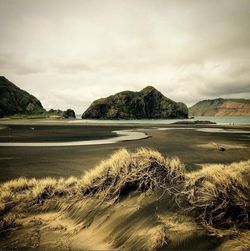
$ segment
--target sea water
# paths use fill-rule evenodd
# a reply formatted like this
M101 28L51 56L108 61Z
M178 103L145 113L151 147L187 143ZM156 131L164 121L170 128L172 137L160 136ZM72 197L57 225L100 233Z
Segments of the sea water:
M78 119L71 121L71 123L76 123L97 124L147 124L169 124L181 121L194 121L199 120L215 122L216 124L223 125L243 125L250 124L250 116L197 116L191 119L157 119L143 120L145 119L139 120L97 120L93 119L93 120L84 119L80 119L80 116L77 116Z

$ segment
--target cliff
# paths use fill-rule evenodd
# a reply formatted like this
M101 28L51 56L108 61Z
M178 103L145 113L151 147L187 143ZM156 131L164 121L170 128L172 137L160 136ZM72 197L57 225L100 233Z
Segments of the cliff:
M201 101L194 105L189 109L189 115L192 116L249 116L250 114L250 100L248 99L225 99L219 98L217 99L209 100L205 100Z

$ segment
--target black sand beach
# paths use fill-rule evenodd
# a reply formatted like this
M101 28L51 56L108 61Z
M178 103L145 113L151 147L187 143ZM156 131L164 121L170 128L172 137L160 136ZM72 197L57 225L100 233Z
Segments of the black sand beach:
M248 250L249 245L248 216L248 195L250 143L250 126L195 125L131 124L87 124L83 122L71 123L67 121L4 120L0 126L0 173L1 197L0 210L2 214L0 236L0 244L4 249L81 250L108 250L112 249L143 250L157 250L161 248L165 250L234 250L231 248L241 246L240 250ZM37 146L42 143L86 141L96 142L105 139L118 139L119 135L113 132L123 130L142 133L148 138L95 145L63 146ZM37 143L33 146L5 146L12 143Z
M147 133L150 137L146 139L131 141L126 141L113 144L82 146L38 147L0 147L0 182L2 182L22 176L29 178L59 177L80 176L87 170L92 168L115 151L121 148L125 148L133 150L139 147L150 147L160 152L166 157L178 156L185 164L187 170L197 170L201 164L210 163L230 163L248 159L250 155L250 140L249 136L250 126L238 127L203 125L163 125L133 125L129 124L119 125L98 125L51 123L42 124L31 121L18 125L21 122L5 121L1 124L0 137L0 142L51 142L74 141L103 139L118 136L111 132L118 130L135 129ZM195 130L192 128L226 128L230 132L204 132ZM229 133L236 130L244 130L249 133L240 132L238 133ZM223 146L225 151L218 151L218 146ZM170 130L157 130L157 128L167 128L173 128Z

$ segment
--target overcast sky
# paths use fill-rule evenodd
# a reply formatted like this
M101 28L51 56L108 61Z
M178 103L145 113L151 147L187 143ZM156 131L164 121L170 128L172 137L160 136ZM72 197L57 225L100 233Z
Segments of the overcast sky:
M168 97L174 100L185 102L188 106L202 99L221 97L241 97L250 98L250 0L244 0L98 0L0 0L0 73L19 86L39 98L46 109L55 108L65 109L71 107L79 113L83 112L93 100L110 95L123 90L139 90L148 85L152 85Z

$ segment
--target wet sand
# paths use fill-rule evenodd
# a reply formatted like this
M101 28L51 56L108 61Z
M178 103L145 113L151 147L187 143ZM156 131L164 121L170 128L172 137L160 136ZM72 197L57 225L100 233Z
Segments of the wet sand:
M165 156L178 156L185 164L187 170L197 170L202 164L209 163L230 163L249 159L250 153L250 126L238 127L230 127L233 133L218 130L213 132L194 130L193 128L230 128L225 126L201 125L203 126L183 125L133 125L129 124L119 125L97 125L53 123L48 122L44 124L28 121L19 125L20 121L8 123L8 121L4 121L4 123L0 123L1 128L0 133L0 142L57 142L78 141L104 139L118 136L112 131L123 130L136 130L147 133L150 137L145 139L130 141L125 141L111 144L80 146L61 146L39 147L14 147L0 146L0 182L15 178L22 176L29 178L33 177L40 178L51 176L57 178L59 177L80 176L87 170L92 168L115 151L124 147L131 150L140 147L148 147L156 149ZM226 151L219 151L217 147L221 145L225 146ZM166 131L165 127L173 129Z
M1 186L2 192L1 203L3 232L1 232L0 245L4 249L15 249L28 250L33 249L80 250L93 249L98 250L103 249L155 250L159 249L168 250L207 250L224 249L231 250L235 245L240 246L242 250L247 250L249 233L247 225L237 225L235 220L232 228L223 230L219 228L210 228L199 219L200 204L197 205L197 211L192 211L188 206L190 194L203 194L204 188L208 196L209 203L216 208L220 205L230 205L221 209L229 213L227 220L240 208L239 215L244 215L248 193L247 182L249 178L249 161L226 166L216 165L202 165L210 163L230 163L248 159L250 155L249 140L250 127L237 127L178 125L150 125L74 125L66 123L54 124L39 124L31 121L21 125L0 125L0 177L2 182L22 176L29 178L59 177L80 176L120 148L124 147L130 150L140 147L149 147L158 150L166 157L178 156L186 165L187 172L184 171L182 163L177 160L162 162L162 156L144 149L141 153L146 162L141 159L141 155L131 155L126 151L120 151L104 162L100 168L92 174L97 178L97 183L89 175L83 178L30 180L22 179L12 181ZM119 137L112 131L127 130L144 133L151 137L138 140L115 142ZM95 141L104 140L108 138L114 139L113 144L68 146L52 146L53 142ZM141 175L144 185L146 174L150 175L151 179L146 178L148 190L135 190L131 183L131 173ZM3 144L13 142L39 144L46 142L44 146L7 146ZM165 183L166 174L156 160L168 167L169 183ZM158 180L163 189L152 190L152 180ZM126 166L117 173L108 174L112 168L120 168L129 159ZM240 199L229 203L231 193ZM103 185L111 178L110 186ZM100 189L95 190L101 178ZM219 146L224 147L226 151L219 151ZM203 205L206 198L202 197L200 201ZM179 177L181 182L173 182ZM220 192L224 185L225 193ZM116 183L118 175L122 178ZM134 170L126 171L132 166ZM233 208L230 215L229 207ZM204 206L206 212L210 209ZM198 172L189 172L200 169ZM182 196L188 192L187 197Z

